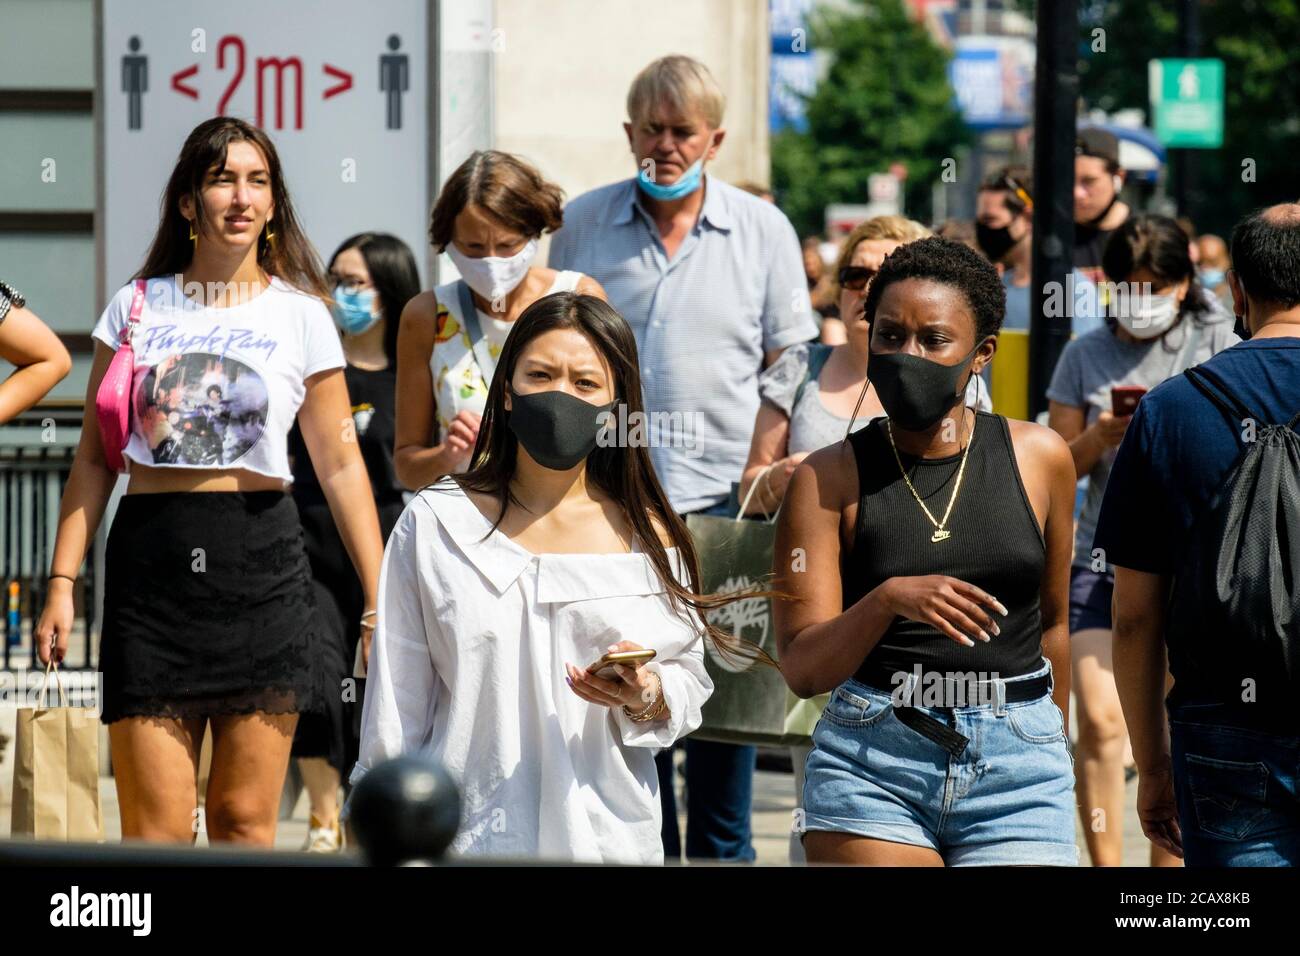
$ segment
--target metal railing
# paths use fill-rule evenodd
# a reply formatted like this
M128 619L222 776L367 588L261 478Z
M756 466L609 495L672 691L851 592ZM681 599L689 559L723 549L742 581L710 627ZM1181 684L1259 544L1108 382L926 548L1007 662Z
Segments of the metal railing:
M0 427L0 585L3 589L3 625L0 630L0 672L38 667L33 631L46 600L47 580L56 537L61 498L68 480L83 419L81 401L40 404ZM63 667L70 670L94 670L102 593L101 573L107 514L74 584L75 621Z

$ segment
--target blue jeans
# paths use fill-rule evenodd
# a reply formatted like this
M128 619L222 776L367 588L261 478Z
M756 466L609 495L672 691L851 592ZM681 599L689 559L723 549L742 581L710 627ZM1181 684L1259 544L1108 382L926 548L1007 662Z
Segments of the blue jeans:
M959 755L907 725L899 716L892 692L848 679L835 690L813 733L814 748L806 763L803 801L806 831L828 831L932 849L949 865L1013 865L1076 866L1074 764L1068 750L1062 714L1049 693L1029 701L978 703L944 709L916 708L968 740ZM1051 672L1046 662L1037 673L1006 680L1005 685Z
M751 863L756 858L752 844L751 817L753 782L757 751L755 746L687 739L674 746L684 746L686 754L686 793L687 813L686 854L688 858ZM656 758L663 815L662 836L666 861L680 861L681 844L672 774L672 749L660 751ZM724 517L731 514L727 500L694 513Z
M734 862L753 862L756 856L752 844L751 819L752 792L757 748L751 745L736 745L688 738L676 744L685 748L687 821L686 858ZM662 836L666 861L681 861L681 844L671 772L672 749L665 749L657 755L663 815Z
M1224 725L1222 704L1183 704L1170 709L1172 772L1186 866L1300 866L1300 736L1282 735Z

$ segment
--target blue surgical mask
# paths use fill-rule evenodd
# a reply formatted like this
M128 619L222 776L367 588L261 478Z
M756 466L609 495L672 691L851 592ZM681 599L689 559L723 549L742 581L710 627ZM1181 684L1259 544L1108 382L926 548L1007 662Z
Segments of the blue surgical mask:
M1200 271L1200 279L1202 283L1206 288L1213 289L1220 285L1225 280L1226 271L1222 269L1204 269Z
M373 312L376 295L375 290L370 289L349 293L341 284L333 291L334 304L331 310L338 325L348 335L358 335L370 329L381 317Z
M638 175L637 182L641 190L656 200L675 200L690 194L700 187L702 180L703 156L685 171L677 181L670 185L663 185L653 182L648 175L646 168L642 167Z

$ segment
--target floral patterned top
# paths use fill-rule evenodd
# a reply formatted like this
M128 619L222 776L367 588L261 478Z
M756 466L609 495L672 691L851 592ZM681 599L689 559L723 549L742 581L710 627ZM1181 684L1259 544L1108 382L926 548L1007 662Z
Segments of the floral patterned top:
M484 412L488 388L495 366L513 322L500 320L478 310L478 321L484 339L472 344L461 313L458 281L436 287L436 332L430 362L438 428L437 443L444 440L451 421L460 410L469 410L480 415ZM584 274L574 271L558 272L554 282L546 294L575 290ZM477 355L490 357L492 368L483 369Z

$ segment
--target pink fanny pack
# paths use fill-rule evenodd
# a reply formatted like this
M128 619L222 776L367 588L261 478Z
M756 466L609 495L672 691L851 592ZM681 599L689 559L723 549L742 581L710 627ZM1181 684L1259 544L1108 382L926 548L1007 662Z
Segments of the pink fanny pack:
M134 376L134 355L131 343L132 332L138 323L145 297L146 283L144 279L136 279L134 286L134 293L128 321L121 334L120 345L102 379L94 401L102 440L104 457L107 466L117 472L123 472L125 468L123 452L130 438L131 394Z

